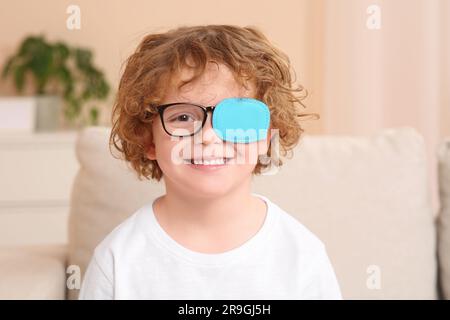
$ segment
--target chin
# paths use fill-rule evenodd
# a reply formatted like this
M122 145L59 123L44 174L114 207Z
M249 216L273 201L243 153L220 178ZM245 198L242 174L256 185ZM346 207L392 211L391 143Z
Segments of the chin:
M233 188L233 184L229 181L222 179L198 179L195 181L190 181L181 185L189 192L195 195L201 195L201 197L209 198L212 197L219 197L225 195L230 192Z

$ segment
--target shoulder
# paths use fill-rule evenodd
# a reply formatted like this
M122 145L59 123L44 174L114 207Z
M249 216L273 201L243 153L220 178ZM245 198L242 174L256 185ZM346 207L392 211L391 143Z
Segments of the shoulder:
M142 221L149 213L149 207L152 203L147 203L138 209L130 216L123 221L107 234L95 248L92 256L97 260L100 265L112 260L114 256L123 255L131 245L132 247L134 242L142 242L143 237L146 237L142 227L143 226Z
M305 253L309 252L311 253L325 250L325 246L319 237L315 234L291 213L286 211L277 204L266 198L269 202L274 214L277 218L276 225L276 231L281 237L285 241L293 245L298 249Z
M277 227L284 233L288 236L293 238L308 246L316 248L323 248L324 244L317 235L316 235L302 223L301 223L300 219L296 218L294 214L290 212L286 211L278 205L270 200L266 198L270 203L270 205L276 216L278 216L278 222Z
M141 220L147 218L149 203L140 208L111 231L95 248L88 265L84 273L84 277L79 295L79 299L112 299L114 296L114 285L115 271L118 262L122 259L126 258L129 251L131 251L126 248L135 247L137 243L147 243L142 240L145 235L145 229L143 229Z
M280 258L285 258L289 267L289 271L296 272L296 270L303 270L299 275L303 294L302 298L309 297L315 299L342 299L338 282L325 245L316 235L303 224L292 214L284 210L273 202L270 203L274 211L274 216L278 216L277 222L275 228L275 234L272 239L276 251L281 253Z

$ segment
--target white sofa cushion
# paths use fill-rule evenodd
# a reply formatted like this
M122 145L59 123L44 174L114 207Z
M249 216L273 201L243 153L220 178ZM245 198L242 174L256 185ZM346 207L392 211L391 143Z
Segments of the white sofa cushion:
M412 128L404 127L383 130L371 136L354 136L338 135L306 136L296 148L294 157L275 176L255 177L255 190L268 196L308 227L325 242L345 299L414 299L418 298L431 299L436 298L435 232L427 172L424 139Z
M80 267L82 275L86 269L94 249L112 229L143 205L165 192L164 184L146 180L139 181L126 163L113 157L108 146L111 127L87 127L80 132L76 145L76 155L81 167L75 179L72 189L69 220L69 263ZM68 293L68 299L77 298L79 290L72 289Z
M66 298L66 271L67 247L64 245L36 245L32 246L0 247L0 300L7 299L39 299L46 300L50 299L60 300Z

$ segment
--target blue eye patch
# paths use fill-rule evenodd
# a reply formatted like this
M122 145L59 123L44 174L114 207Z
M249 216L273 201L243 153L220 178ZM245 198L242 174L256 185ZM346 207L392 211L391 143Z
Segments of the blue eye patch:
M218 103L214 109L212 120L212 126L216 133L222 140L235 143L250 143L266 139L270 122L270 112L268 106L263 102L259 100L251 98L226 98Z

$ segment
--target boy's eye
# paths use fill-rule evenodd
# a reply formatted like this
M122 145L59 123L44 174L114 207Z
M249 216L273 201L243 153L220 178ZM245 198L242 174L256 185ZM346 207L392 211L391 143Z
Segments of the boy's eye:
M182 122L195 121L199 121L196 118L188 114L181 114L179 115L173 116L168 120L171 122Z

